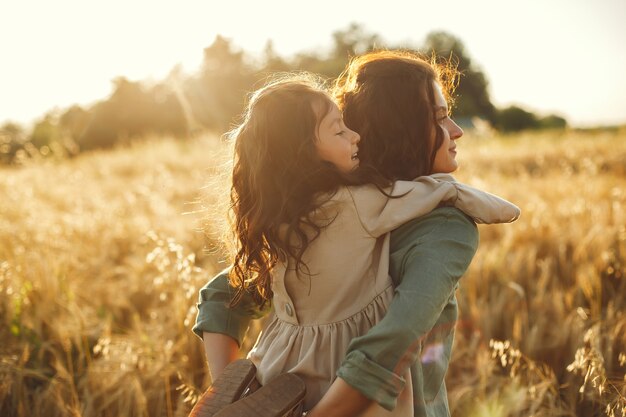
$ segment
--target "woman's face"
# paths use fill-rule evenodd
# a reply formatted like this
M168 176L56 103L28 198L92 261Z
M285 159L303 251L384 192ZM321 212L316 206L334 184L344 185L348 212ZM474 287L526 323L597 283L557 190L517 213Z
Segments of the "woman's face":
M449 110L441 89L438 83L434 83L435 99L436 121L443 131L443 141L436 154L433 166L433 173L449 173L453 172L458 168L458 164L456 160L456 141L463 135L463 131L449 116Z

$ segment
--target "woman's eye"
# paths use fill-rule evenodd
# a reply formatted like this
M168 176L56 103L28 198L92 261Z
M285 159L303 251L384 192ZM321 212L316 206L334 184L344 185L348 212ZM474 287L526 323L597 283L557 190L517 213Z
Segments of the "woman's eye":
M344 130L339 131L341 132L336 133L336 135L342 135L346 133Z

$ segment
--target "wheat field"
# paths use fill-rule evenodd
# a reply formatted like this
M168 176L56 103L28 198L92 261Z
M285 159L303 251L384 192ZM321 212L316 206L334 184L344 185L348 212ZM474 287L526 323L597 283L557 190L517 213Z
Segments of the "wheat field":
M210 135L186 141L156 138L115 150L86 153L71 159L33 158L16 167L0 167L0 416L73 416L186 416L200 393L209 383L201 343L191 332L198 289L227 263L221 241L227 180L222 174L229 152L216 137ZM512 225L480 226L481 245L458 291L460 314L451 367L447 377L451 410L456 417L561 416L626 416L626 130L594 133L572 132L522 134L508 137L467 135L459 142L460 180L512 200L523 209L522 219Z

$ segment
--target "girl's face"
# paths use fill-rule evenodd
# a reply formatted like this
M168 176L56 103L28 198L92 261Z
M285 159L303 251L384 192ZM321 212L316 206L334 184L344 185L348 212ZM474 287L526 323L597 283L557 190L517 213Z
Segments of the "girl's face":
M341 171L345 173L352 171L357 168L359 164L357 143L361 140L359 134L346 127L341 114L336 104L332 103L330 109L322 118L319 124L316 145L317 152L321 159L329 162L333 164ZM317 114L322 114L326 109L319 105L315 109Z
M449 116L449 110L440 86L434 82L436 121L443 131L443 141L439 149L437 150L433 166L433 173L450 173L454 171L458 168L458 164L456 160L456 141L463 135L463 131Z

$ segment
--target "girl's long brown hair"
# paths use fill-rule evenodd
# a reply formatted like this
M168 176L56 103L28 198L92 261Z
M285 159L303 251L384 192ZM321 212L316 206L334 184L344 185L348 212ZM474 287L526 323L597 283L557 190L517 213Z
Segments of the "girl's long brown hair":
M443 133L436 116L434 82L439 83L450 105L451 95L458 79L458 71L448 62L436 63L434 59L428 61L420 55L406 51L381 50L369 53L353 58L346 69L337 79L334 89L334 95L342 111L346 125L360 134L359 157L362 170L375 170L390 180L409 180L431 173L436 152L443 142Z
M234 161L231 192L232 227L237 245L234 264L229 276L231 285L238 289L232 303L237 302L245 290L249 292L258 304L262 304L272 296L270 273L277 262L292 258L296 260L296 272L307 269L301 258L307 246L331 220L324 224L317 224L313 218L314 211L324 203L323 195L330 197L340 184L354 184L360 182L355 175L342 173L330 163L320 160L315 147L319 122L330 111L332 99L318 79L308 74L291 74L271 81L251 95L241 124L227 135L234 141ZM371 177L369 181L384 186L384 181L377 177Z

